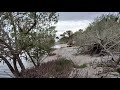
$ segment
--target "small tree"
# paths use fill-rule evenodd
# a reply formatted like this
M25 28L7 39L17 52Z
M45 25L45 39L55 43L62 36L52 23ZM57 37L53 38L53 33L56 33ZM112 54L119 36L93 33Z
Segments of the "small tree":
M44 31L38 32L34 33L36 32L32 33L31 42L29 43L33 43L32 46L33 47L28 48L30 47L26 48L26 51L30 58L30 61L31 59L34 65L35 66L39 66L41 62L42 61L44 56L47 55L49 55L52 49L51 47L54 45L55 41L55 34L56 32L55 27L51 26L53 27L51 27L48 29Z
M79 33L78 38L76 42L78 41L79 46L83 48L83 51L87 51L85 50L86 48L85 49L86 45L88 47L87 50L90 51L97 52L98 50L102 51L100 50L107 52L107 53L110 52L108 53L113 52L119 52L119 39L120 32L119 28L120 26L118 22L117 21L119 17L117 16L119 15L109 14L107 15L103 15L95 19L95 21L89 25L85 31L81 33ZM114 46L114 47L112 46L113 44ZM117 43L118 41L118 44L115 43ZM105 49L106 47L106 51Z
M67 31L60 35L61 36L63 37L59 40L62 42L63 42L67 43L71 45L73 40L73 32L70 30Z
M24 71L25 69L25 67L23 63L22 64L22 59L23 55L24 57L26 56L27 61L30 56L30 60L35 64L32 58L31 52L36 51L33 53L38 52L42 52L44 48L42 48L39 44L43 42L42 40L46 38L44 37L47 35L50 37L51 34L45 34L48 33L50 31L49 29L51 26L52 25L57 22L57 14L54 12L1 12L0 15L0 52L1 50L0 55L1 60L3 60L7 65L12 73L17 77L21 74L20 73L19 71L16 63L18 63L21 69L21 71ZM8 61L12 60L13 62L12 64ZM44 44L43 45L44 47Z

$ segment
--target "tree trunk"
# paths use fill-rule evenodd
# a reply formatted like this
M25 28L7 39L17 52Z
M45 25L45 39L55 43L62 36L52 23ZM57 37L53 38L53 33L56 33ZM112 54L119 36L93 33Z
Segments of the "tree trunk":
M18 70L16 62L17 62L15 56L13 59L13 63L15 71L17 74L18 75L20 76L19 70Z
M0 57L1 58L4 60L8 67L15 77L19 77L19 76L15 71L14 69L5 57L1 56Z
M32 62L35 67L37 66L30 54L27 50L25 50L30 58Z
M17 60L18 60L18 62L21 68L21 71L24 71L25 69L25 67L20 58L19 55L15 55Z

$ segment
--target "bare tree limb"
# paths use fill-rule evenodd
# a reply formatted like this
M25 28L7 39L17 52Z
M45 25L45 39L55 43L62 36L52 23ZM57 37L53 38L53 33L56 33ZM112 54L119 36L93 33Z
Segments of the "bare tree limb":
M112 56L112 60L116 63L116 61L114 60L116 60L114 56L109 50L110 49L105 49L107 48L103 45L102 45L101 41L99 41L97 42L102 46L104 50ZM100 40L100 37L96 29L97 38L98 36L99 40Z
M118 41L118 42L109 47L108 50L120 43L120 41Z
M34 23L33 24L28 30L25 34L27 34L35 27L37 23L36 18L36 11L34 14Z
M37 66L30 54L27 50L25 50L30 58L32 62L34 65L35 66Z

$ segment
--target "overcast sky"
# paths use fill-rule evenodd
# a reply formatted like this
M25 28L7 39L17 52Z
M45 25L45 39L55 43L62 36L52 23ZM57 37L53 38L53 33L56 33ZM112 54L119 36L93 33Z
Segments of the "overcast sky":
M102 14L117 13L115 12L58 12L59 14L59 20L57 24L56 29L58 32L57 31L57 36L58 36L64 32L68 30L72 30L74 32L80 29L85 29L89 24L89 23L93 22L94 19L98 16L102 15Z

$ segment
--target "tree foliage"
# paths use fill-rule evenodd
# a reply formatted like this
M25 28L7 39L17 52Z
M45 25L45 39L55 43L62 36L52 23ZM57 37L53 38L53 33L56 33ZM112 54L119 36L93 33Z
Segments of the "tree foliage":
M60 35L61 36L63 37L59 40L59 42L64 43L66 43L71 44L72 42L73 36L73 32L70 30L67 31Z
M120 36L119 38L120 32L120 26L118 20L119 19L118 15L113 14L109 14L107 15L103 15L99 17L98 17L94 20L95 21L91 23L84 32L79 32L77 38L76 36L76 41L77 43L75 44L83 48L83 51L89 50L88 51L92 50L94 51L99 49L108 53L112 55L113 57L112 53L117 52L119 52L119 44L120 46L119 42ZM87 49L85 48L87 45ZM96 46L97 44L97 48Z
M54 42L55 32L55 27L51 25L54 25L56 22L57 24L58 16L56 12L1 12L0 15L0 56L1 60L5 61L11 71L14 75L18 76L19 74L18 68L16 64L18 61L18 63L20 66L22 71L26 70L25 69L25 67L23 63L22 62L22 58L20 57L25 57L28 61L28 59L33 62L33 63L36 67L37 63L35 61L36 58L40 60L41 59L41 55L43 55L48 52L51 46L52 46ZM9 61L12 60L13 62L13 66L12 66Z

